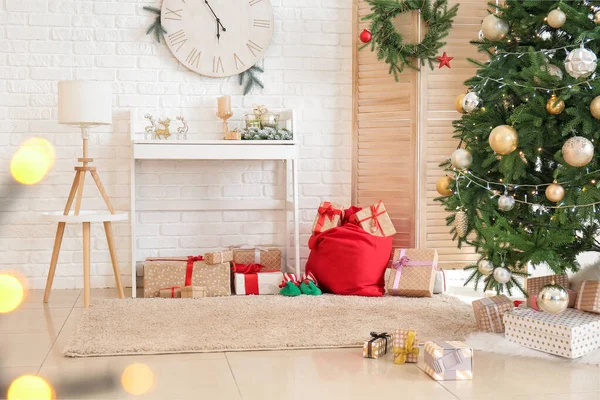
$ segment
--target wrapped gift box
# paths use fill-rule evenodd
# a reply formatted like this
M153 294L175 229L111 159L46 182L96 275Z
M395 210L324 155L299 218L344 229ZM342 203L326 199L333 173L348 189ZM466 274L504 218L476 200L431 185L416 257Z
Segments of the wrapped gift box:
M163 288L159 289L159 297L164 298L180 298L182 297L181 288L180 286L176 286L168 288Z
M204 256L204 259L206 263L211 265L215 264L219 264L233 261L233 251L229 249L219 251L206 253Z
M517 309L504 315L505 337L514 342L527 347L568 358L577 358L600 347L600 315L585 312L569 308L558 314L551 314L544 312L538 312L532 309Z
M584 281L581 285L577 297L576 304L576 308L579 310L595 313L600 313L600 281Z
M203 287L197 286L187 286L182 288L181 289L181 297L184 298L189 298L194 299L206 297L206 288L202 286Z
M386 237L396 235L396 230L382 201L379 201L378 203L369 207L366 207L359 211L355 215L355 219L364 230L376 236L382 236Z
M410 363L415 363L418 361L419 349L418 335L416 331L397 328L394 333L393 340L393 347L395 363L399 364ZM403 356L399 360L399 356Z
M385 332L381 333L371 332L371 338L365 341L363 347L363 358L371 358L375 359L383 357L388 351L392 349L393 343L393 336Z
M512 310L514 306L510 299L504 295L499 295L494 297L484 298L474 301L472 304L478 329L485 332L498 333L502 333L505 329L503 321L504 314Z
M268 270L281 270L282 266L282 251L276 248L251 247L247 248L237 247L239 248L233 248L233 261L237 264L259 264Z
M566 289L569 289L568 275L550 275L548 276L544 276L532 278L528 278L526 281L526 288L528 295L528 301L527 303L528 307L532 307L532 296L537 296L539 292L542 287L552 283L553 281L557 284L562 286Z
M391 295L415 297L432 297L437 270L438 254L435 249L395 249L393 257L392 267L386 285L387 292Z
M279 286L283 279L283 275L281 271L275 270L264 270L261 265L255 264L242 265L234 264L234 287L236 295L272 295L279 294L280 289Z
M342 206L335 203L326 202L322 202L319 207L318 211L313 224L312 230L313 234L321 233L341 225L342 216L343 210Z
M435 380L439 381L446 380L471 380L473 376L473 350L464 343L457 341L429 341L425 343L424 351L425 372Z
M173 258L148 258L144 265L144 297L158 297L160 288L170 288L174 286L197 286L206 288L206 296L231 296L230 267L229 263L210 265L206 264L201 257L175 257Z

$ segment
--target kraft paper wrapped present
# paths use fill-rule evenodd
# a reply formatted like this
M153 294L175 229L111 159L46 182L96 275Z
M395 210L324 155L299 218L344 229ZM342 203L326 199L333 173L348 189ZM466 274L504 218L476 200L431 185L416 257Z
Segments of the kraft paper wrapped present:
M234 263L234 287L236 295L275 295L279 294L280 290L279 286L283 278L283 273L278 270L265 270L262 265L256 264L251 264L243 265Z
M312 229L313 234L321 233L341 225L343 210L342 206L335 203L327 202L322 202L319 207Z
M517 309L504 315L505 336L508 340L533 349L571 359L582 356L600 347L600 315L569 308L558 314L552 314L544 312L540 312L530 309Z
M181 288L180 286L172 286L174 287L167 288L163 288L159 289L159 297L164 298L180 298L182 297Z
M197 286L187 286L182 288L181 289L181 298L189 298L194 299L206 297L206 289L205 287Z
M393 338L394 364L414 363L418 362L419 348L418 335L416 331L396 328Z
M438 258L438 252L434 249L395 249L393 257L392 267L386 285L388 294L397 296L420 297L432 297L436 277Z
M513 310L514 305L508 297L504 295L499 295L492 297L488 297L476 300L472 303L477 326L480 331L495 333L501 333L505 331L503 320L504 314Z
M267 248L263 247L244 246L232 247L233 255L233 261L237 264L259 264L268 270L281 270L282 266L282 254L280 249L271 247Z
M170 288L174 286L193 286L206 287L206 297L231 295L230 267L229 263L210 265L206 264L201 256L191 257L155 258L147 258L144 267L144 297L158 297L160 288Z
M224 249L224 250L206 253L205 252L204 259L206 263L211 265L215 264L219 264L233 261L233 251L229 249Z
M576 307L579 310L595 313L600 313L600 281L584 281L581 285L577 296Z
M436 381L449 380L471 380L473 377L473 350L464 343L459 341L427 341L424 347L424 358L425 364L424 371Z
M548 275L550 276L545 276L530 278L526 279L526 287L528 298L527 306L530 307L532 306L532 296L537 296L542 287L552 283L553 281L557 284L564 287L565 289L569 289L568 275Z
M383 357L387 352L391 350L393 346L393 336L385 332L382 333L370 332L371 337L364 342L363 349L363 358L371 358L375 359Z
M355 219L363 229L373 235L387 237L395 235L396 231L388 213L387 212L385 206L381 200L378 203L364 208L355 214Z

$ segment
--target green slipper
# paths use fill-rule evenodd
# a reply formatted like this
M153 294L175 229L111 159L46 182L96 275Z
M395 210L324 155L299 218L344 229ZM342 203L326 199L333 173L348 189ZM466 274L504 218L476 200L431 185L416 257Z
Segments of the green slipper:
M308 295L317 296L322 295L322 292L311 280L307 279L300 284L300 291L304 294Z
M280 290L280 294L282 295L291 297L300 296L302 293L300 289L294 282L290 281L288 281Z

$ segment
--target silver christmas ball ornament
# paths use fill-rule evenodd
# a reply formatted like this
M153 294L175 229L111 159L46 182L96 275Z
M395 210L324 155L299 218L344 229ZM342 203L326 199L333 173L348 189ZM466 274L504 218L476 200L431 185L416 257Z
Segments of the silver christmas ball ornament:
M505 37L509 30L509 26L507 22L499 18L495 14L491 14L485 17L482 23L482 31L485 37L489 40L500 40Z
M537 304L540 309L551 314L558 314L565 310L568 306L569 300L569 295L565 288L552 282L552 283L541 288L537 296Z
M563 79L563 74L561 68L553 64L548 64L547 68L544 66L540 69L545 70L547 70L548 73L553 76L561 80Z
M493 274L494 279L500 284L504 284L510 281L512 276L512 272L508 269L503 264L499 267L494 269Z
M494 266L493 266L492 262L486 259L483 259L478 262L478 271L483 275L488 276L492 274L494 270Z
M498 200L498 209L502 211L509 211L513 209L515 205L515 198L509 195L505 194L501 196L500 196Z
M472 92L470 92L464 96L462 103L463 109L468 113L470 113L478 109L481 105L481 100L477 94L478 93Z
M468 150L462 149L457 149L452 153L451 160L452 165L459 170L463 170L469 168L472 163L473 159L471 154Z
M478 38L481 42L482 41L485 39L485 34L484 36L483 30L480 30L478 34Z
M597 56L591 51L581 46L580 48L572 50L567 56L565 60L565 69L568 74L574 78L585 78L591 75L595 72L597 65Z
M562 151L563 158L570 166L577 167L582 167L588 164L593 159L594 153L594 144L589 140L580 136L576 136L569 139L563 144Z

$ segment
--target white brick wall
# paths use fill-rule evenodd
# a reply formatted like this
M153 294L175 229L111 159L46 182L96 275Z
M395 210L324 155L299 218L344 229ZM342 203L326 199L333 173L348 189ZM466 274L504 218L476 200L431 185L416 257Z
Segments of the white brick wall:
M281 109L294 108L298 117L296 130L301 140L300 191L302 257L307 257L306 244L315 208L322 198L349 204L351 175L351 0L271 0L275 11L275 34L265 59L264 89L243 98L236 79L212 79L199 76L182 67L163 44L157 44L144 32L154 17L141 9L143 5L159 6L159 0L0 0L0 222L0 269L16 270L28 277L31 287L42 288L46 277L55 230L53 225L40 222L39 212L62 209L71 184L76 157L80 155L80 140L75 130L56 123L57 79L99 79L113 82L114 126L92 133L90 148L107 191L118 210L129 210L129 112L169 115L184 114L189 121L195 137L214 138L219 125L214 116L217 95L231 94L235 113L240 116L255 103ZM241 212L178 211L138 213L139 259L145 255L188 255L225 245L245 243L284 243L284 213L267 211ZM137 190L140 198L152 199L187 198L282 198L281 162L186 162L143 162L138 165ZM12 183L8 170L10 158L21 142L34 135L48 139L56 148L57 159L54 168L41 184L28 188ZM81 227L69 226L66 230L55 281L55 288L82 287ZM114 282L102 226L92 226L92 282L95 287L113 286ZM115 225L118 255L125 282L130 285L129 223ZM84 208L103 209L104 205L91 180L87 178Z

